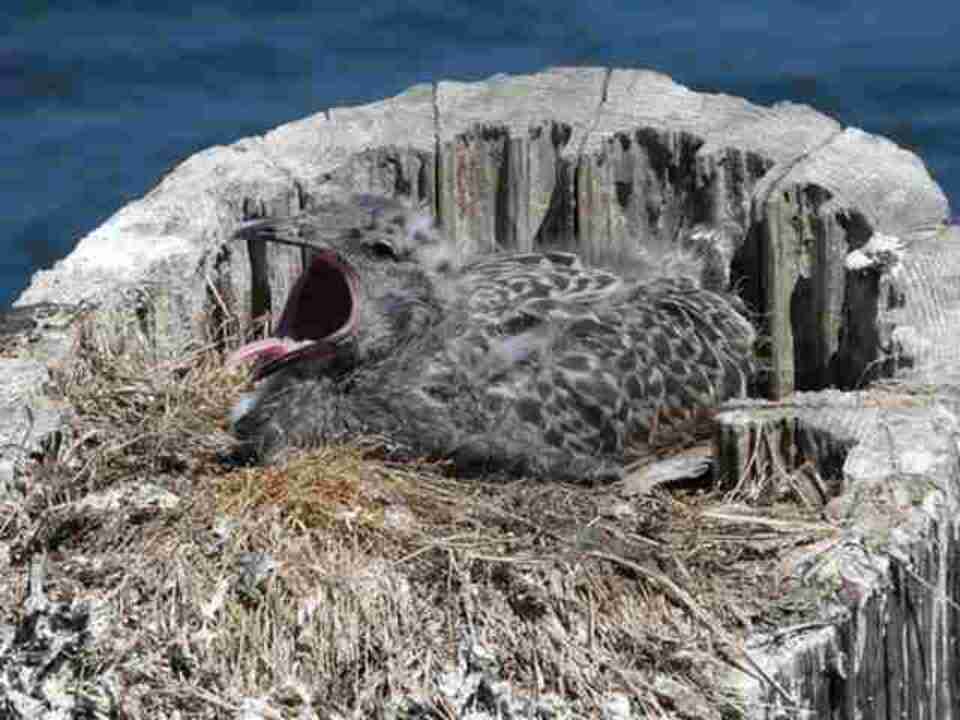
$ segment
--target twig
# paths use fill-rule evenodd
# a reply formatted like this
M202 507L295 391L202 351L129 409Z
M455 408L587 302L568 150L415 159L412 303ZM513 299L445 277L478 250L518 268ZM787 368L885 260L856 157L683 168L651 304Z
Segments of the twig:
M828 524L810 523L797 521L781 520L773 518L738 514L707 510L702 512L702 517L730 523L754 524L785 532L799 532L836 531L836 528Z
M787 702L794 706L796 702L789 692L784 688L752 658L748 651L735 645L722 631L720 621L712 617L694 601L690 595L663 574L650 570L638 564L616 555L598 551L590 551L586 555L621 565L656 583L667 590L673 598L689 611L693 616L723 647L729 661L740 669L750 673L736 658L736 654L742 655L753 670L765 681Z

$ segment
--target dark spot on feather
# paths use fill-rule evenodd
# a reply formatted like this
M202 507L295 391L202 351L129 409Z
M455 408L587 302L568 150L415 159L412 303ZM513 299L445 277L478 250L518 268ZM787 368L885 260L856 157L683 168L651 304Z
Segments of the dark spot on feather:
M636 376L631 375L627 379L625 385L625 389L630 396L634 398L642 398L645 394L645 386L639 382Z
M594 382L591 387L592 398L603 406L607 406L612 408L616 406L620 399L619 393L615 387L605 382Z
M598 452L605 454L612 454L621 452L622 448L616 433L609 430L603 430L586 438L588 444Z
M487 395L487 409L495 414L499 414L503 411L505 403L504 398L498 395Z
M567 415L560 424L561 429L565 434L565 442L569 443L571 439L575 439L585 431L586 427L582 417L579 415Z
M655 372L650 374L646 384L646 392L652 400L658 402L664 392L664 378L661 372Z
M545 298L549 296L552 289L551 285L539 280L534 283L535 293L536 296Z
M587 424L595 428L601 427L604 423L606 419L605 414L601 408L591 403L579 402L577 408L580 414Z
M553 428L551 428L544 433L544 440L549 444L557 446L562 446L564 437L560 432Z
M577 256L569 253L549 252L544 255L551 261L557 264L568 266L576 265L577 260Z
M721 335L718 329L707 323L701 323L698 329L698 335L709 342L714 343L721 339Z
M578 337L589 336L596 334L610 334L612 330L608 327L591 318L582 318L572 322L568 329L569 334Z
M704 345L696 361L699 365L706 369L712 370L716 370L720 368L720 364L715 353L711 350L709 346Z
M665 387L668 397L674 398L676 402L680 402L687 396L683 385L672 375L667 375L665 379Z
M541 256L537 254L526 254L513 258L514 261L524 265L539 265L541 262Z
M584 372L588 370L590 365L589 360L586 356L580 355L568 355L560 360L558 363L559 366L569 370Z
M536 325L540 324L540 320L534 316L525 313L521 313L506 320L501 326L502 331L504 335L517 335L530 329Z
M543 418L541 412L539 403L529 398L523 398L515 403L514 408L517 415L523 421L539 426L543 424Z
M683 338L677 347L677 351L683 356L688 357L692 357L697 353L697 348L690 342L689 338Z
M666 337L661 332L655 334L652 339L651 345L654 351L661 359L669 357L671 353L671 347Z
M675 335L678 326L686 328L690 326L690 319L687 313L682 310L671 305L669 305L664 308L666 314L670 316L673 319L673 323L663 326L667 329L670 329Z
M637 366L637 359L635 353L624 353L617 357L616 368L619 372L626 373L631 373L635 371Z

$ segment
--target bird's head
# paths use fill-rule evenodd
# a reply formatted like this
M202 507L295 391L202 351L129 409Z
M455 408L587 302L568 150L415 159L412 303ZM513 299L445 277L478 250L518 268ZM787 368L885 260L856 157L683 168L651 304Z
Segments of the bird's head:
M306 359L342 358L349 355L355 364L386 355L401 344L427 330L437 319L448 291L447 281L454 276L460 264L458 250L435 226L429 214L412 210L398 202L379 197L360 195L347 202L329 202L304 215L283 219L258 220L241 225L235 236L251 244L278 243L302 247L305 267L295 282L270 337L245 345L230 356L228 364L255 361L255 378L262 378L294 362Z

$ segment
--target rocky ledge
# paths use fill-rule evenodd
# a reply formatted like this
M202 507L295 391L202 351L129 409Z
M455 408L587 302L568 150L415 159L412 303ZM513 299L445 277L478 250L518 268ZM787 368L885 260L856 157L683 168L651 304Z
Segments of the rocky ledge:
M719 258L720 282L738 293L754 312L763 336L767 373L757 381L757 393L766 397L727 408L717 416L715 484L744 509L742 517L788 496L821 513L834 530L822 545L798 547L781 568L783 596L816 609L804 622L745 634L736 670L715 681L738 695L749 717L806 716L944 718L960 714L956 651L958 584L958 416L955 378L960 229L948 225L948 202L917 157L888 140L846 127L806 106L786 102L765 108L731 96L694 92L655 72L578 67L472 83L445 82L414 87L399 96L367 106L333 109L186 159L145 196L116 212L52 269L38 273L5 321L6 349L0 361L0 442L18 449L0 463L0 487L11 493L22 454L42 453L70 411L43 393L49 366L68 356L72 317L127 318L164 359L222 340L224 332L247 335L263 315L280 308L304 260L300 249L244 246L230 240L239 223L258 217L291 215L353 192L375 193L430 206L445 229L465 239L476 252L562 247L600 264L704 235ZM22 626L0 646L0 653L24 653L29 615L49 611L36 562ZM18 697L42 692L19 684Z

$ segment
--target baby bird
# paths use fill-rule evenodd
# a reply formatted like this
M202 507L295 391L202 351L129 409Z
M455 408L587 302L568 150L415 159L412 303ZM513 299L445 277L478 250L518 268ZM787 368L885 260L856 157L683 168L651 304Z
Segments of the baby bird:
M265 460L287 447L301 447L361 435L380 435L397 455L448 458L464 473L493 473L591 483L608 482L622 477L624 447L635 438L648 438L660 424L677 414L693 414L745 393L753 368L754 330L733 298L702 288L685 276L650 279L641 267L630 268L633 278L583 264L574 253L552 252L476 256L435 228L429 216L413 213L397 201L359 195L346 204L330 203L319 212L284 220L255 221L240 228L238 238L308 246L309 262L291 292L272 337L243 346L228 362L254 361L257 389L234 409L234 430L246 452Z

